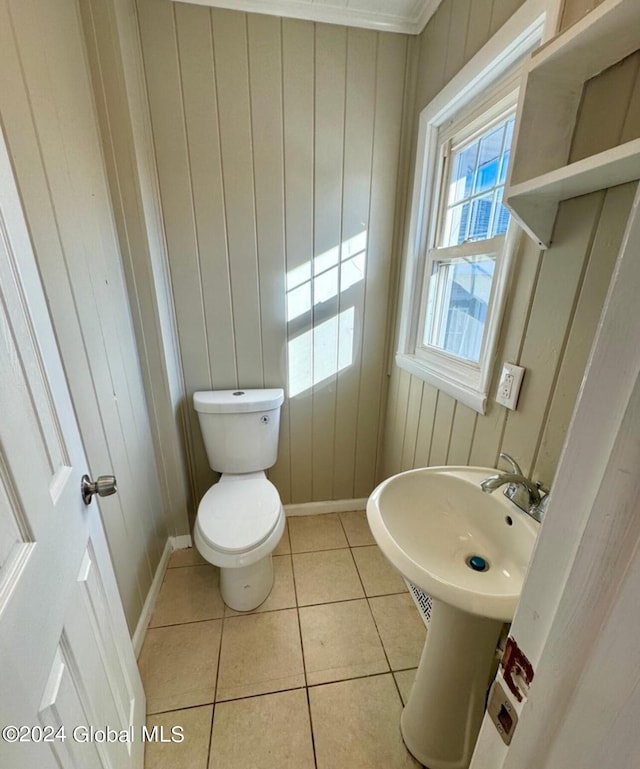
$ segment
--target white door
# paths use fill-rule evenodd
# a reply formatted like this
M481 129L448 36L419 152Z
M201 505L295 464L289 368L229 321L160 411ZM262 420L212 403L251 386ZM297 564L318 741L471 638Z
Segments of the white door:
M136 769L142 766L143 754L140 733L145 706L144 696L95 499L86 507L81 498L81 478L88 468L4 141L0 132L0 728L0 766L4 769ZM109 515L110 498L102 500L104 515ZM92 735L89 728L101 730Z
M506 747L486 714L470 769L637 769L640 762L640 448L640 189L635 199L552 490L552 496L510 632L533 667L534 674L530 689L521 691L522 702L510 699L519 717L510 746Z

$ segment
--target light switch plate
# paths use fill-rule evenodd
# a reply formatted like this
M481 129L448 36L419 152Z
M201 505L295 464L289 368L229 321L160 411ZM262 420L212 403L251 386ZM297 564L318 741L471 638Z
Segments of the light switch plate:
M514 411L516 408L525 368L504 361L498 387L496 397L496 402Z

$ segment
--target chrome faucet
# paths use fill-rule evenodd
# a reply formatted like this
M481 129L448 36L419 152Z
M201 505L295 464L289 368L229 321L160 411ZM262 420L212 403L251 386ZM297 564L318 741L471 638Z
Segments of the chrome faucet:
M504 494L518 507L537 521L541 522L547 506L548 496L540 483L536 483L525 477L516 461L506 453L501 453L500 458L510 463L512 472L494 474L482 481L480 485L484 492L491 493L502 486L507 485Z

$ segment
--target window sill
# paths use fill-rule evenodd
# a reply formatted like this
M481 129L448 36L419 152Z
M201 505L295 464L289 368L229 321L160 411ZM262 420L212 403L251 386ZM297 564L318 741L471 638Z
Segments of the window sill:
M452 380L429 367L421 360L417 356L404 353L397 353L395 359L396 365L413 375L432 385L472 409L483 415L486 413L487 393L479 391Z

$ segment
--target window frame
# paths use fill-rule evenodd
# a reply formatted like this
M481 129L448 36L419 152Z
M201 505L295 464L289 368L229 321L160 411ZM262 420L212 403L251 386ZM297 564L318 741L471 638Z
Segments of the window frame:
M471 241L452 247L430 249L426 257L420 308L419 308L416 342L416 354L421 358L428 360L432 353L436 360L442 358L452 358L454 363L465 364L475 367L479 366L483 359L487 342L489 323L484 324L487 329L483 334L483 341L477 363L460 357L439 348L425 343L428 312L429 280L434 264L468 256L492 255L496 257L496 263L487 308L487 320L491 318L495 296L496 278L502 267L504 247L506 236L502 235L493 238L477 241Z
M463 125L470 136L482 123L487 111L507 103L518 86L523 58L541 42L546 9L542 0L528 0L423 110L420 115L410 223L403 269L403 286L395 361L398 366L432 384L478 412L484 415L513 258L518 247L521 231L512 217L506 234L501 254L496 261L480 361L473 363L434 348L425 349L422 345L428 277L435 255L436 233L445 201L440 193L444 182L444 161L442 149ZM454 247L463 250L468 244L471 250L488 241L477 241Z
M506 234L479 241L471 241L452 246L438 246L447 206L446 189L450 163L451 138L459 139L456 144L487 130L503 116L516 110L520 73L516 71L511 73L482 94L470 107L463 109L450 120L450 124L440 127L437 138L438 167L432 197L431 225L428 232L417 322L414 354L418 361L437 375L446 377L445 381L439 383L440 388L461 399L459 390L452 393L454 382L469 391L467 398L476 392L486 397L490 379L498 329L502 314L511 266L521 232L511 217ZM426 308L432 265L448 255L461 257L480 253L494 254L496 260L488 304L483 340L478 362L466 360L440 349L423 343L427 315Z

